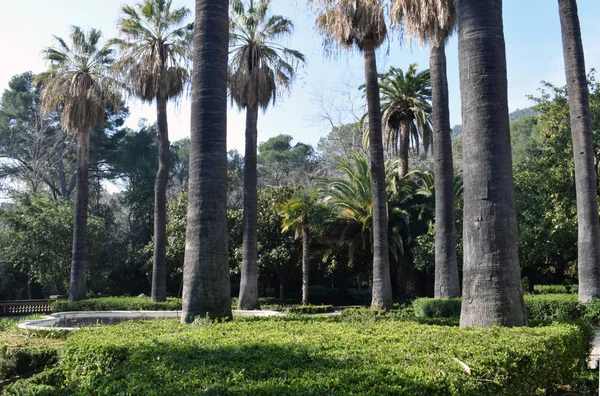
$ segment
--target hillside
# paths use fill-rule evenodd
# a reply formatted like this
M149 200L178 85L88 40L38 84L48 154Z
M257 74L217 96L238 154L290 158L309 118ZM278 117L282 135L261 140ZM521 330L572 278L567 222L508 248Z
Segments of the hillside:
M514 121L520 118L527 116L534 116L539 114L533 110L533 107L523 109L518 109L510 113L509 114L509 120ZM452 127L451 138L453 139L459 135L462 131L462 125L456 125Z

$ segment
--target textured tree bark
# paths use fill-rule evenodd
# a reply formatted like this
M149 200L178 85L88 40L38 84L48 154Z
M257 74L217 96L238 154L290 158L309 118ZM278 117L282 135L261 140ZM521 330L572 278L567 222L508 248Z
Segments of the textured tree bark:
M435 244L435 269L434 298L454 298L460 296L460 290L456 257L456 247L455 232L453 167L450 120L449 115L448 88L446 69L445 45L443 41L439 45L431 44L430 55L430 70L432 89L432 109L434 168L435 182L435 223L436 227Z
M375 51L373 38L366 37L363 43L366 91L368 109L369 125L370 152L373 199L373 280L371 309L388 310L392 308L392 295L389 265L389 257L387 233L387 204L383 150L380 101Z
M302 305L309 305L309 281L310 259L310 254L309 250L310 242L310 232L308 220L306 217L303 222L302 233L303 252L302 261Z
M400 128L400 165L398 174L400 178L405 177L408 172L409 162L409 156L410 134L410 122L402 122Z
M527 319L521 286L517 247L517 230L507 98L507 82L505 48L502 17L502 0L458 0L457 6L459 33L459 61L463 130L464 208L464 258L461 327L521 326L527 324Z
M166 246L167 242L166 221L167 214L166 213L166 197L170 166L170 151L168 134L167 111L167 98L157 98L158 149L159 166L155 181L154 220L154 238L153 261L153 271L151 297L153 302L161 302L166 301L166 279L167 275L166 264Z
M71 271L70 278L69 301L78 301L86 298L86 277L87 239L88 200L89 188L89 181L88 177L89 167L89 146L90 132L80 132L78 135L78 146L75 203L75 217L73 241Z
M192 88L192 115L190 145L190 164L188 216L187 220L182 309L182 322L190 322L197 316L215 319L228 319L232 317L227 242L227 161L226 148L227 126L227 75L229 19L228 14L229 1L225 0L196 0Z
M570 120L574 155L578 222L578 254L579 300L584 303L600 296L600 224L598 214L597 191L597 180L589 105L589 95L577 5L576 0L558 0L559 6L567 87L569 98Z
M244 164L244 197L243 202L244 212L243 235L243 250L239 299L238 304L238 309L260 309L258 292L257 269L257 128L258 106L251 106L246 109L245 151Z

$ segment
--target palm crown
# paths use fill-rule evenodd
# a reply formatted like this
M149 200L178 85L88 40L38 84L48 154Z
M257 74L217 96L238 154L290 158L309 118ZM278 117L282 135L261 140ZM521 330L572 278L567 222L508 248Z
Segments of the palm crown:
M304 62L304 55L298 51L290 49L276 43L278 39L290 35L293 30L293 23L288 19L280 15L267 16L271 0L259 0L256 6L252 0L246 10L243 0L232 0L232 9L230 23L230 50L229 83L232 102L236 103L241 108L259 106L265 109L271 101L275 102L278 87L289 88L295 77L295 71L299 63Z
M157 98L169 99L180 95L190 78L189 72L193 23L185 23L186 18L190 15L190 10L185 7L171 10L171 0L144 0L135 6L123 6L122 15L118 22L118 27L123 39L111 39L110 44L119 47L120 56L113 69L122 77L129 91L144 101L150 102Z
M116 81L110 77L109 68L114 63L113 50L98 47L102 34L100 30L92 29L86 33L79 27L72 25L69 44L62 38L54 36L58 46L45 48L42 53L45 59L50 61L50 69L37 76L36 81L42 83L41 97L42 101L42 110L46 115L60 107L63 108L61 121L63 129L70 132L76 132L89 133L97 124L101 124L104 119L104 112L107 104L117 108L120 104L120 97L116 89Z
M406 124L409 128L418 153L420 137L426 153L432 141L432 130L429 119L432 110L430 102L431 98L431 92L430 73L428 69L417 73L418 68L417 64L411 64L405 74L400 68L391 67L388 73L381 76L379 85L382 97L382 102L381 106L384 129L384 138L388 146L395 149L398 147L400 127Z

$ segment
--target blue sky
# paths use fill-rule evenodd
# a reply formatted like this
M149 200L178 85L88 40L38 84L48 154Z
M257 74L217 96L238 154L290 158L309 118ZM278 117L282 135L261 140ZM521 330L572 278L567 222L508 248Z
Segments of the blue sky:
M307 65L299 71L298 78L289 95L285 95L264 114L259 115L259 142L282 133L293 135L296 140L316 145L319 139L329 133L330 125L322 117L326 111L337 122L349 122L363 111L361 96L357 88L364 80L362 56L356 52L342 53L334 59L325 57L321 38L314 29L314 15L302 0L272 0L272 12L292 18L296 27L294 35L285 44L304 53L307 59ZM69 25L102 29L106 38L116 35L115 23L121 6L135 1L113 0L2 0L0 17L0 52L6 55L0 65L0 91L5 89L11 76L29 70L35 73L43 70L46 66L40 56L41 49L52 44L52 34L67 37ZM525 95L536 94L541 80L563 85L565 80L557 0L504 0L504 19L508 69L509 93L509 106L511 110L531 106ZM392 33L391 40L383 45L378 54L378 65L381 73L392 66L404 69L411 63L416 63L422 68L428 68L428 49L399 42L399 33ZM596 0L578 0L587 68L600 67L600 2ZM447 50L451 119L452 126L461 122L458 71L457 41L455 36L448 44ZM190 114L188 101L184 98L177 106L171 104L169 114L170 137L172 141L189 135ZM228 146L243 152L244 114L233 108L228 112ZM142 117L153 123L156 117L154 107L131 101L129 126L136 127ZM194 10L194 0L173 0L175 6L186 6Z

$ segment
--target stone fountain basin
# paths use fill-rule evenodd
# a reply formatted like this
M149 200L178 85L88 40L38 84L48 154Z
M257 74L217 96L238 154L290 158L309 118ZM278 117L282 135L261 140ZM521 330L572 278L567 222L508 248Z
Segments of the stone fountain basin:
M55 313L45 316L41 319L24 321L18 325L19 328L27 330L60 330L71 331L85 329L91 329L97 326L115 324L130 320L147 320L173 318L181 318L181 311L78 311L76 312L67 312ZM283 314L277 311L259 310L233 310L235 316L246 317L261 316L259 317L274 316L279 316Z

